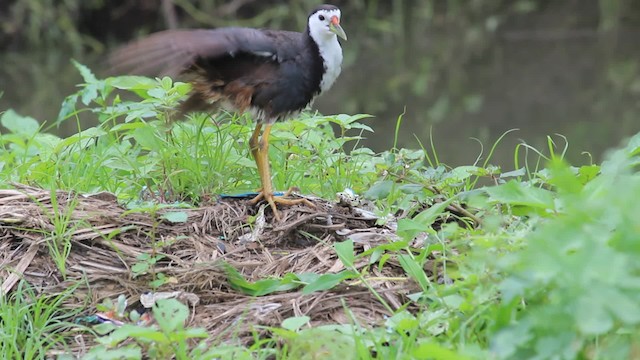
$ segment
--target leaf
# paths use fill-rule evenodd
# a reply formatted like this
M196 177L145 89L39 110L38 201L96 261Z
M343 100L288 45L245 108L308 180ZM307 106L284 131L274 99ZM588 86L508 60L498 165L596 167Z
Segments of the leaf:
M397 234L406 240L410 240L420 233L430 231L433 224L449 205L453 200L453 198L433 205L429 208L421 212L412 219L402 219L398 221L398 227Z
M39 123L34 119L30 117L26 116L22 116L17 113L13 110L9 108L0 118L0 124L7 128L11 133L23 135L30 137L37 133L40 127Z
M399 190L403 192L405 194L411 194L419 192L424 189L424 186L419 184L404 184L399 187Z
M57 117L56 124L59 127L60 123L68 118L72 115L77 113L76 109L76 105L79 97L78 93L67 96L64 99Z
M156 80L147 77L141 76L130 75L128 76L124 76L112 77L107 79L107 84L115 88L123 90L132 90L130 91L139 90L148 90L155 87L159 85Z
M385 180L383 181L378 181L365 192L364 196L369 199L375 199L373 200L382 199L388 197L390 193L393 186L393 181L389 180Z
M280 291L287 291L299 287L299 279L293 274L288 274L282 279L267 279L259 280L253 283L248 281L232 266L228 264L224 264L223 267L227 275L230 285L235 289L252 296L261 296Z
M167 220L172 223L186 223L188 219L188 215L186 212L182 211L171 211L173 212L168 212L163 214L162 217L163 219Z
M101 345L93 347L91 349L86 355L81 358L84 360L111 360L134 359L142 359L142 351L140 347L133 344L126 345L128 346L115 349L107 349L105 346Z
M469 358L464 356L463 356L441 345L431 341L425 340L416 347L413 351L414 360L415 359L446 360L464 360Z
M93 74L89 68L73 59L72 62L73 64L80 73L84 81L88 84L95 83L98 81L94 74Z
M162 99L166 97L166 92L163 88L157 87L149 90L148 90L147 94L151 97L158 99Z
M475 166L459 166L450 171L447 175L447 181L460 182L476 174L477 174L479 167Z
M209 335L207 331L205 329L201 328L187 328L189 329L185 329L181 335L185 338L189 339L194 338L207 338Z
M302 293L306 295L312 293L316 291L322 291L330 289L334 287L338 284L344 280L349 279L355 278L357 275L357 273L350 271L343 271L336 274L323 274L315 281L306 285L302 290Z
M171 333L177 330L183 329L186 321L189 315L188 307L175 299L158 299L153 309L153 314L158 324L164 333Z
M606 309L605 304L599 296L592 297L585 294L576 301L576 311L575 315L578 327L583 334L588 335L597 335L602 334L610 330L613 326L613 321L612 317Z
M427 276L424 271L421 265L415 259L408 255L400 254L402 255L398 255L398 259L404 271L413 279L419 284L422 290L427 291L430 287L430 283Z
M316 281L321 275L316 273L306 272L304 273L296 274L297 277L300 282L307 284Z
M297 317L291 317L284 320L281 324L282 328L292 331L297 331L303 326L309 323L311 317L307 316L299 316Z
M87 146L95 138L100 137L107 134L104 130L96 127L92 127L68 137L61 141L57 144L54 150L57 151L61 151L61 150L77 143L79 143L78 147L83 148Z
M581 166L578 171L578 178L582 184L586 184L587 183L596 177L600 172L600 166L596 165L589 165L587 166Z
M491 200L501 203L512 205L519 205L537 208L548 209L554 209L554 198L553 193L547 190L530 186L526 186L522 183L514 180L513 180L501 185L493 187L489 187L485 189Z
M337 254L339 258L343 264L346 268L353 268L354 266L355 255L354 254L354 245L353 240L350 239L343 242L335 243L334 246Z
M162 141L157 137L154 129L150 126L146 126L141 128L135 129L133 132L133 136L136 141L142 146L148 149L155 150L159 151L163 146Z
M524 167L511 171L500 174L500 178L503 179L511 177L520 177L526 175L526 171Z

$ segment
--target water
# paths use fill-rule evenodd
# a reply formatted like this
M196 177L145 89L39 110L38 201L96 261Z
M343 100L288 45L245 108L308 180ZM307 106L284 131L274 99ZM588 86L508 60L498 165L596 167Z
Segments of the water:
M512 129L520 129L507 135L497 148L490 162L510 171L514 165L513 156L516 144L524 142L546 152L548 135L562 149L564 142L560 134L569 139L568 158L576 165L601 160L604 152L640 130L638 118L640 85L640 43L634 30L623 30L606 34L593 30L541 30L535 27L492 33L470 42L467 32L454 31L406 36L400 44L397 36L357 37L366 33L346 27L350 40L345 45L345 64L342 75L330 93L317 101L316 106L322 113L369 113L376 117L366 122L376 130L363 144L377 151L389 149L393 145L396 120L404 113L398 139L398 146L417 148L420 143L429 148L432 137L440 161L452 166L474 163L483 151L483 160L499 136ZM55 120L62 99L74 91L81 78L69 61L69 53L53 49L1 54L0 87L5 93L0 100L0 109L11 108L40 120ZM100 54L77 59L98 69ZM68 127L57 131L64 135L74 133L76 125L70 122Z

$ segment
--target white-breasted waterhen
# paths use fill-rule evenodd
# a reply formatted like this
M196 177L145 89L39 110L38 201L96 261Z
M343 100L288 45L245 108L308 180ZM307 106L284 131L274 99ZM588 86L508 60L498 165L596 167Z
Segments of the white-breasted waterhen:
M113 72L152 75L184 76L193 86L188 98L178 107L181 114L196 111L213 111L220 108L240 113L250 112L258 123L250 139L250 146L261 180L260 193L250 201L254 204L265 199L270 205L276 219L280 218L275 204L291 205L301 203L313 206L307 199L291 199L274 195L268 160L269 135L273 123L290 118L311 104L317 96L330 89L341 72L342 50L337 38L347 39L340 23L341 11L333 5L321 5L309 13L307 29L303 32L299 32L233 27L216 29L170 30L156 33L118 49L108 58Z

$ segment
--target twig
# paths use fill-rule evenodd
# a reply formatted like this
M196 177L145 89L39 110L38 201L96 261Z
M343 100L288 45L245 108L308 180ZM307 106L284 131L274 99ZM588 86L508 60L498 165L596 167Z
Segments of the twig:
M37 252L41 242L33 242L28 249L18 264L15 269L7 278L3 283L0 289L2 296L6 296L12 288L18 281L22 276L33 260Z

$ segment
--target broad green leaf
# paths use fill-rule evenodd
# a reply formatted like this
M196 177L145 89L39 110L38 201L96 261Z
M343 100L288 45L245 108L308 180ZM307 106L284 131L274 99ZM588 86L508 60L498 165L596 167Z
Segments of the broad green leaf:
M298 317L292 317L285 319L282 323L282 328L292 331L297 331L303 326L309 323L311 317L307 316L300 316Z
M355 278L357 275L357 273L350 271L343 271L336 274L323 274L315 281L306 285L302 290L302 293L306 295L312 293L316 291L321 291L328 290L334 287L341 282L345 280Z
M376 200L379 199L383 199L389 196L390 193L393 186L393 181L389 180L382 180L384 181L379 181L375 183L370 189L365 192L364 196L367 198Z
M140 327L135 325L125 324L112 332L109 336L97 338L99 343L113 347L119 344L125 340L132 337L135 338L142 338L146 340L164 342L166 339L165 335L160 331L149 328Z
M238 271L238 270L228 264L224 264L223 267L227 275L230 285L235 289L252 296L263 296L274 292L291 290L300 286L295 275L291 274L283 279L263 279L252 283L246 280Z
M89 68L82 64L74 60L72 60L73 65L77 68L80 73L84 81L88 84L94 83L98 81L94 74L93 74Z
M142 351L140 347L134 344L130 344L126 346L113 349L100 345L91 348L91 349L86 355L81 358L84 360L125 360L142 359ZM73 358L76 359L75 355Z
M445 360L464 360L469 358L461 355L452 350L437 343L433 342L433 340L424 340L413 350L412 354L414 359Z
M168 220L169 222L176 223L183 223L187 222L188 218L188 214L186 212L182 211L173 211L171 212L163 213L162 218Z
M0 118L0 124L6 128L13 133L28 136L28 137L32 136L38 132L40 127L39 123L34 119L30 117L26 116L22 116L17 114L14 110L10 109L5 111Z
M165 89L158 87L148 90L148 95L154 98L158 99L162 99L166 97L167 95Z
M80 99L82 103L86 106L87 106L93 101L98 98L98 84L92 84L85 85L83 89L77 93L80 95Z
M432 231L431 226L451 203L454 199L452 198L445 201L437 203L417 215L412 219L402 219L398 221L398 227L397 234L406 240L412 239L420 233Z
M397 256L400 264L405 272L414 280L419 284L422 290L426 291L430 289L430 283L428 278L422 266L412 257L408 255L401 254Z
M516 170L511 171L500 174L500 178L503 179L511 177L520 177L526 175L526 169L523 167Z
M96 127L92 127L87 129L76 134L70 136L59 142L56 146L55 151L59 151L72 145L79 143L78 147L83 148L89 144L93 139L107 134L105 131Z
M315 273L305 272L307 273L302 273L296 274L300 282L307 284L315 281L322 275Z
M586 335L598 335L603 334L610 330L614 324L611 314L606 310L606 303L609 299L603 299L598 293L591 291L587 294L585 294L577 299L575 306L575 318L578 327L581 332Z
M125 90L148 90L157 86L158 86L158 82L155 80L147 77L130 75L128 76L124 76L112 77L107 79L107 84L115 88Z
M447 176L447 181L459 182L463 181L477 173L479 168L476 166L459 166L450 171Z
M153 309L153 315L161 329L166 333L170 333L184 328L184 325L189 315L189 310L186 305L175 299L158 299Z
M65 120L71 116L77 113L76 109L76 105L79 97L78 93L76 93L66 97L64 99L57 117L56 121L56 125L59 126L61 122Z
M154 128L150 126L146 126L141 128L135 129L133 132L133 136L136 141L145 148L153 150L160 151L164 145L162 141L158 137Z
M188 339L199 338L207 338L209 335L207 331L205 329L201 328L186 328L180 335L181 337L190 338Z
M350 239L343 242L335 243L334 246L337 254L339 258L343 264L346 268L353 268L354 266L355 255L354 252L354 245L353 240Z
M554 209L554 197L553 193L547 190L531 186L527 186L520 182L513 180L499 186L484 188L491 200L500 203L512 205L518 205L546 209Z
M578 179L582 182L580 183L585 184L587 183L596 177L600 172L600 166L596 165L590 165L586 166L581 166L578 171Z

